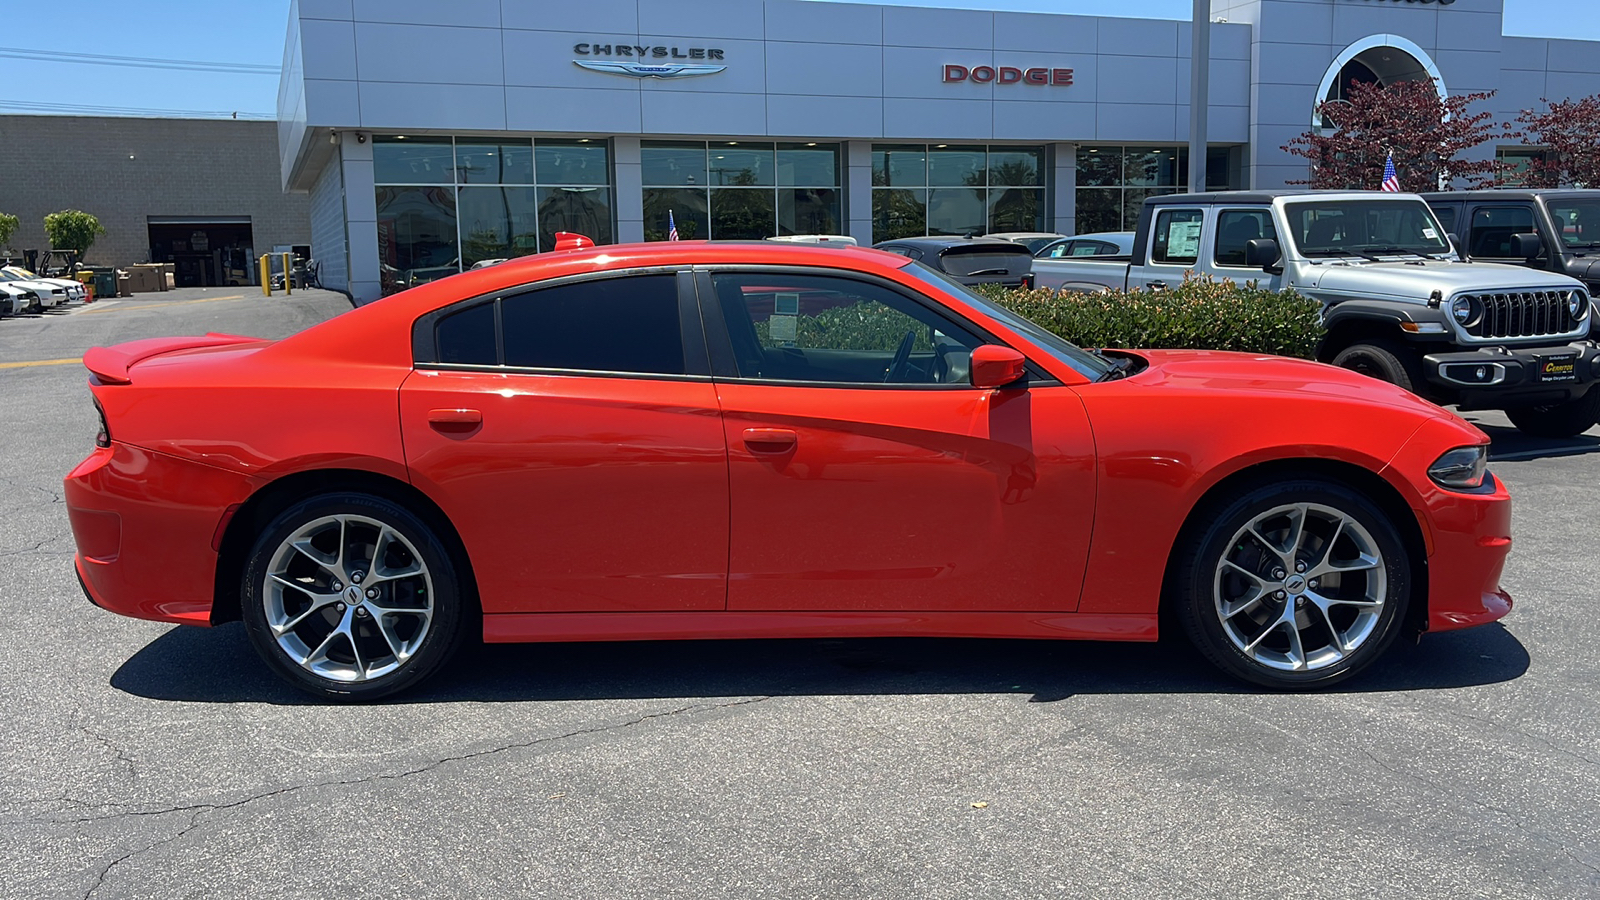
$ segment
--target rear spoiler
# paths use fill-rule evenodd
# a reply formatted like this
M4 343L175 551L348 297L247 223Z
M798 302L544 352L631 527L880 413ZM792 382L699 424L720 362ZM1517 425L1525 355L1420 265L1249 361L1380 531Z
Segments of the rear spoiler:
M106 384L131 384L129 370L138 363L162 354L199 348L258 342L263 339L247 336L209 333L203 336L153 338L119 344L112 347L92 347L83 355L83 363L100 382Z

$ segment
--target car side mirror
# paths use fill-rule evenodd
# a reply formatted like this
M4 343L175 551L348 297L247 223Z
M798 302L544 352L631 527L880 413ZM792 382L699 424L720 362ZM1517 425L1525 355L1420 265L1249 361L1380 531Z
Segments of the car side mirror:
M1459 256L1465 256L1461 249L1461 240L1458 234L1451 232L1445 235L1453 251Z
M984 344L972 350L970 364L970 381L974 387L988 389L1004 387L1017 381L1026 373L1026 359L1020 352L1002 345Z
M1269 238L1249 239L1246 245L1246 266L1271 271L1282 256L1277 240Z
M1530 261L1534 260L1543 251L1543 241L1537 233L1519 233L1512 236L1512 255L1517 258L1521 258Z

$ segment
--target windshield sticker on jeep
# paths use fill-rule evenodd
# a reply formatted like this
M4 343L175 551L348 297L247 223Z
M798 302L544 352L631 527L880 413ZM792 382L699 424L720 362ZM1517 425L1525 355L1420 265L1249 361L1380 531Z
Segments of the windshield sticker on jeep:
M1425 238L1431 240L1437 240L1437 233L1432 227L1424 227L1421 232Z

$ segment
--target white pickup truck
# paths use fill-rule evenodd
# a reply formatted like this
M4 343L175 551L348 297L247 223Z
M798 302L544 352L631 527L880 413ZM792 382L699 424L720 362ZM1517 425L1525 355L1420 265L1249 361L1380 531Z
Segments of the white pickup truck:
M1079 292L1177 287L1189 273L1257 283L1272 290L1290 289L1323 302L1326 333L1317 357L1403 387L1436 402L1468 409L1502 409L1520 430L1543 436L1571 436L1595 426L1600 415L1600 347L1589 340L1591 303L1583 283L1563 275L1500 264L1463 262L1427 203L1418 195L1372 192L1282 191L1172 195L1149 198L1142 209L1131 257L1034 260L1037 286Z

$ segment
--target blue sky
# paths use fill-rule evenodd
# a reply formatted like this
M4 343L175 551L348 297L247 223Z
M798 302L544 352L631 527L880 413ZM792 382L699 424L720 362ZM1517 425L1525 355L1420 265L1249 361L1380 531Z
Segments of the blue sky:
M218 3L214 0L157 0L156 4L112 0L64 0L30 12L30 25L6 29L0 51L101 52L118 56L219 62L233 65L280 66L289 0L251 0L245 3ZM0 112L72 112L159 111L271 117L275 110L277 75L102 65L36 58L22 59L0 55ZM1600 40L1600 18L1594 17L1595 0L1505 0L1505 31L1510 34ZM898 0L906 5L1107 15L1105 0ZM1187 19L1192 11L1192 0L1117 0L1117 15Z

